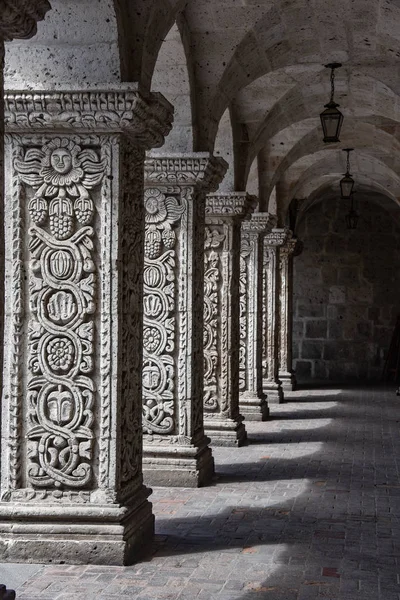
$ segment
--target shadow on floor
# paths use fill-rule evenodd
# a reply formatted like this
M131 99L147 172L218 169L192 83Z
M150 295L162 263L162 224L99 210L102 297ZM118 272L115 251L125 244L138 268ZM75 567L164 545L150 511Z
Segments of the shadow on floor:
M346 390L336 406L313 417L332 420L328 425L309 430L300 428L249 435L249 444L311 444L308 456L281 458L263 456L256 462L235 462L217 466L218 479L215 485L227 495L238 490L237 483L244 482L248 484L246 491L261 506L230 505L214 514L180 518L158 519L154 555L176 557L184 570L186 560L193 561L193 555L202 552L216 553L216 562L221 556L246 557L247 570L238 573L238 578L255 582L233 598L240 600L302 600L306 598L318 600L398 600L400 593L396 566L400 552L400 481L396 461L400 459L400 444L397 425L400 419L400 400L386 396L384 407L379 405L379 391L374 401L366 402ZM276 500L263 507L260 482L274 483ZM285 486L305 479L307 484L289 500L285 500ZM292 414L278 414L279 420L310 419L308 411ZM200 596L205 599L230 599L228 594L210 594ZM314 442L324 445L316 452L311 448ZM189 595L177 595L180 600L189 600ZM318 402L329 401L330 397L321 396ZM272 546L279 549L272 557ZM272 573L265 579L266 569ZM309 397L304 402L315 401Z

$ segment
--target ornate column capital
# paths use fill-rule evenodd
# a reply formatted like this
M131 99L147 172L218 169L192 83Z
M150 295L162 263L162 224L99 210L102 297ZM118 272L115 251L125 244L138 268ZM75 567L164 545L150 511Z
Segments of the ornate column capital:
M280 256L286 259L300 255L302 251L303 247L303 243L296 238L290 238L285 242L285 244L280 247Z
M65 134L78 133L123 133L130 137L136 145L146 148L158 147L164 143L164 139L171 129L173 117L173 107L161 94L151 94L148 99L143 98L134 85L129 88L116 86L111 90L82 91L74 90L55 92L7 92L4 99L5 105L5 127L7 133L31 133L49 131Z
M37 27L37 21L43 20L47 11L51 9L50 3L46 0L0 0L0 38L4 41L10 41L15 38L29 38L36 34Z
M282 247L290 240L292 236L292 232L286 228L273 228L270 234L269 234L264 238L266 246L278 247Z
M247 194L246 192L233 192L226 194L222 193L212 194L208 194L206 200L206 210L205 208L206 217L229 218L243 219L253 210L256 204L256 198Z
M271 233L272 229L276 224L277 219L275 215L265 212L256 212L252 213L250 219L244 221L242 225L243 231L246 233L264 233L268 234Z
M145 185L167 185L190 186L200 186L206 191L215 191L223 178L226 172L228 165L224 159L205 152L206 153L171 154L165 155L153 153L148 153L145 162Z

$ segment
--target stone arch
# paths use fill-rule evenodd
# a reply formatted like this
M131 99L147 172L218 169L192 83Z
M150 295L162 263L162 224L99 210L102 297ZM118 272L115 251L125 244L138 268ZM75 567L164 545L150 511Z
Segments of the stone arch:
M194 134L193 127L194 113L193 109L194 97L192 93L192 83L193 79L192 66L189 62L189 41L186 23L182 15L180 15L177 22L173 24L161 45L152 79L152 91L162 93L171 103L174 107L174 122L173 127L163 146L163 152L193 152L194 146Z
M320 127L311 129L303 136L304 126L308 123L300 122L290 127L289 131L283 130L271 140L269 147L273 155L269 160L271 170L268 175L270 190L287 170L299 160L307 155L321 150L325 151L335 149L340 145L327 145L322 142ZM375 150L382 152L393 165L400 154L400 142L397 136L382 129L375 124L356 119L350 122L345 120L342 130L340 147L356 146L356 150L362 148L368 148L373 140ZM282 140L286 140L293 135L295 141L288 152L277 155ZM395 165L393 170L399 170Z
M332 196L339 197L338 184L338 175L331 174L314 178L292 192L284 208L286 213L292 201L299 197L299 202L312 202L322 194L329 190ZM358 175L357 184L357 189L361 192L367 190L371 190L389 198L396 206L400 206L400 202L398 198L380 182L364 174L365 175ZM393 185L399 183L396 181L392 181Z
M259 178L258 163L257 159L254 159L249 171L246 184L246 191L252 195L259 196Z
M319 160L311 166L307 166L303 171L299 171L298 176L289 181L285 182L286 193L282 195L284 199L284 206L287 207L293 197L308 197L310 188L313 189L314 181L324 177L327 180L336 180L338 185L343 173L344 157L338 151L336 155L325 157ZM400 198L400 176L387 164L375 156L371 153L363 152L358 152L357 157L353 157L351 169L357 185L364 178L376 182L381 188L385 190L396 198Z
M298 219L296 233L303 242L303 253L294 261L294 307L297 326L293 336L296 374L301 381L307 374L310 378L337 379L339 371L341 379L354 378L380 379L385 357L398 311L398 298L400 250L399 241L399 209L388 196L371 187L365 187L359 205L360 216L356 230L348 230L346 224L347 204L332 193L330 187L320 190Z
M319 113L325 103L328 91L326 81L322 81L319 73L317 80L311 85L312 81L306 80L307 86L305 93L302 87L303 83L299 83L284 94L270 108L265 118L260 121L257 132L251 138L251 150L249 154L249 164L262 147L283 130L298 124L300 132L319 127ZM341 89L341 94L347 97L346 104L342 108L345 115L346 127L349 120L359 119L363 121L376 121L396 123L400 123L399 97L395 91L377 80L357 71L353 73L349 83L343 80ZM363 90L369 89L368 95L364 94L359 98L359 85ZM340 101L340 94L337 99ZM315 89L319 90L316 94Z
M317 63L321 65L320 70L324 71L323 64L333 59L344 63L363 62L365 72L387 86L396 85L393 69L387 68L383 70L368 64L365 60L371 53L371 47L378 46L383 54L393 59L400 50L399 45L387 34L389 21L392 17L389 10L383 15L379 13L377 3L370 1L365 3L366 15L371 13L372 22L368 31L367 42L355 48L351 48L338 26L338 20L334 25L335 30L327 41L326 28L331 27L329 14L321 10L315 19L311 9L298 0L292 7L289 16L286 5L284 11L281 2L275 3L270 9L245 35L234 51L209 102L209 108L216 119L241 89L259 77L277 69L290 66L295 69L298 65L298 56L302 55L302 64ZM348 6L343 0L340 10L345 14L349 13Z
M150 90L153 73L161 45L176 19L177 14L185 4L184 0L114 0L119 26L119 43L121 58L121 76L123 81L134 81L139 83L140 91L145 94Z
M228 168L224 178L219 188L219 191L224 192L230 192L235 191L235 160L234 137L231 115L229 109L226 109L220 121L218 130L215 141L214 154L225 159L228 164Z

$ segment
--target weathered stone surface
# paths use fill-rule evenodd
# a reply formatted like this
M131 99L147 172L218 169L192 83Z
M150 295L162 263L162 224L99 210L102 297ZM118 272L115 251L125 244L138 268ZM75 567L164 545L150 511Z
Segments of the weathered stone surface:
M295 260L295 313L294 346L296 354L295 368L303 380L308 378L338 380L377 379L381 377L385 357L389 347L399 307L398 298L391 293L398 288L399 280L400 251L398 237L400 231L391 214L387 213L366 199L360 206L361 216L357 231L348 231L345 225L346 206L342 202L333 200L310 209L298 228L298 234L304 237L304 253ZM326 268L338 274L336 282L331 285L317 274L313 279L309 278L310 268L322 271ZM322 232L326 240L324 250L316 250L308 241ZM326 232L314 218L324 209L325 218L322 222ZM327 253L334 230L336 253ZM381 225L375 230L368 225L376 220ZM336 245L336 238L341 239Z
M47 0L0 0L0 39L3 41L9 41L18 38L30 38L36 33L37 27L37 22L43 19L51 7Z
M209 483L214 473L214 466L208 439L204 434L203 411L203 340L204 274L203 270L205 195L209 192L215 190L226 169L224 161L206 153L200 154L168 155L148 154L145 164L145 194L144 333L143 380L144 476L149 485L175 485L183 487L195 487Z
M263 305L262 283L263 279L263 242L265 235L269 233L275 223L275 217L267 213L253 213L250 219L243 221L241 235L240 274L239 288L240 294L240 342L239 365L239 403L240 413L248 420L266 420L269 414L268 405L262 387Z
M278 348L279 356L279 366L278 377L282 384L283 390L293 391L296 386L296 378L292 363L292 343L293 321L293 258L301 253L302 249L302 245L300 241L295 238L290 238L279 250L279 309L280 313L279 320Z
M2 423L0 529L0 558L8 561L71 562L123 564L137 558L151 539L154 524L148 493L142 482L141 398L143 271L143 179L144 147L161 141L162 132L170 128L171 112L164 102L160 114L168 117L165 123L153 117L157 111L150 102L117 89L101 95L83 93L6 95L6 121L9 126L6 142L6 211L9 216L6 226L6 336ZM120 114L119 107L132 106L127 120Z
M281 383L278 376L279 370L279 348L280 320L280 311L279 298L280 294L279 257L279 250L291 237L291 232L286 229L275 228L269 235L264 238L264 270L263 293L264 317L264 325L263 334L264 338L263 355L263 389L267 396L268 403L279 403L283 402L284 396Z
M205 369L204 374L204 407L205 431L215 445L240 445L246 440L246 433L239 410L239 329L240 321L239 302L240 248L241 222L254 206L254 200L245 193L233 193L231 194L211 194L207 196L206 205L205 251L204 263L205 267L204 344Z

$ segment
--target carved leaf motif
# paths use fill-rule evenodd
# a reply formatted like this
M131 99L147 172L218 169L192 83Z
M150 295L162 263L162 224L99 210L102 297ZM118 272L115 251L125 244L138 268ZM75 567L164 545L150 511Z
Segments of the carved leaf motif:
M205 254L204 258L205 272L204 276L205 286L204 321L203 325L204 345L204 411L213 412L219 410L218 389L218 372L219 366L218 339L219 329L218 317L220 313L220 306L219 289L221 278L220 270L221 265L219 252L217 250L221 245L225 239L225 235L220 233L217 229L206 228L205 235Z
M28 208L30 215L35 224L40 224L44 223L47 217L48 212L48 208L47 203L45 199L40 197L35 197L28 203Z
M143 370L143 428L146 433L165 435L173 433L176 427L174 398L175 390L175 376L173 354L175 350L177 281L175 253L177 223L185 210L184 202L180 205L176 197L164 195L157 187L145 190L144 198L146 227L145 238L144 303L144 347Z
M88 487L92 478L93 405L95 386L94 381L88 376L96 367L93 356L93 343L96 284L93 237L93 228L81 227L91 220L96 206L88 191L102 182L106 162L99 159L99 149L81 147L69 137L51 138L42 148L32 147L25 148L14 162L14 167L27 187L27 210L33 223L29 231L30 268L29 277L29 300L31 311L28 333L28 415L27 452L29 459L27 477L30 485L43 490L43 494Z

